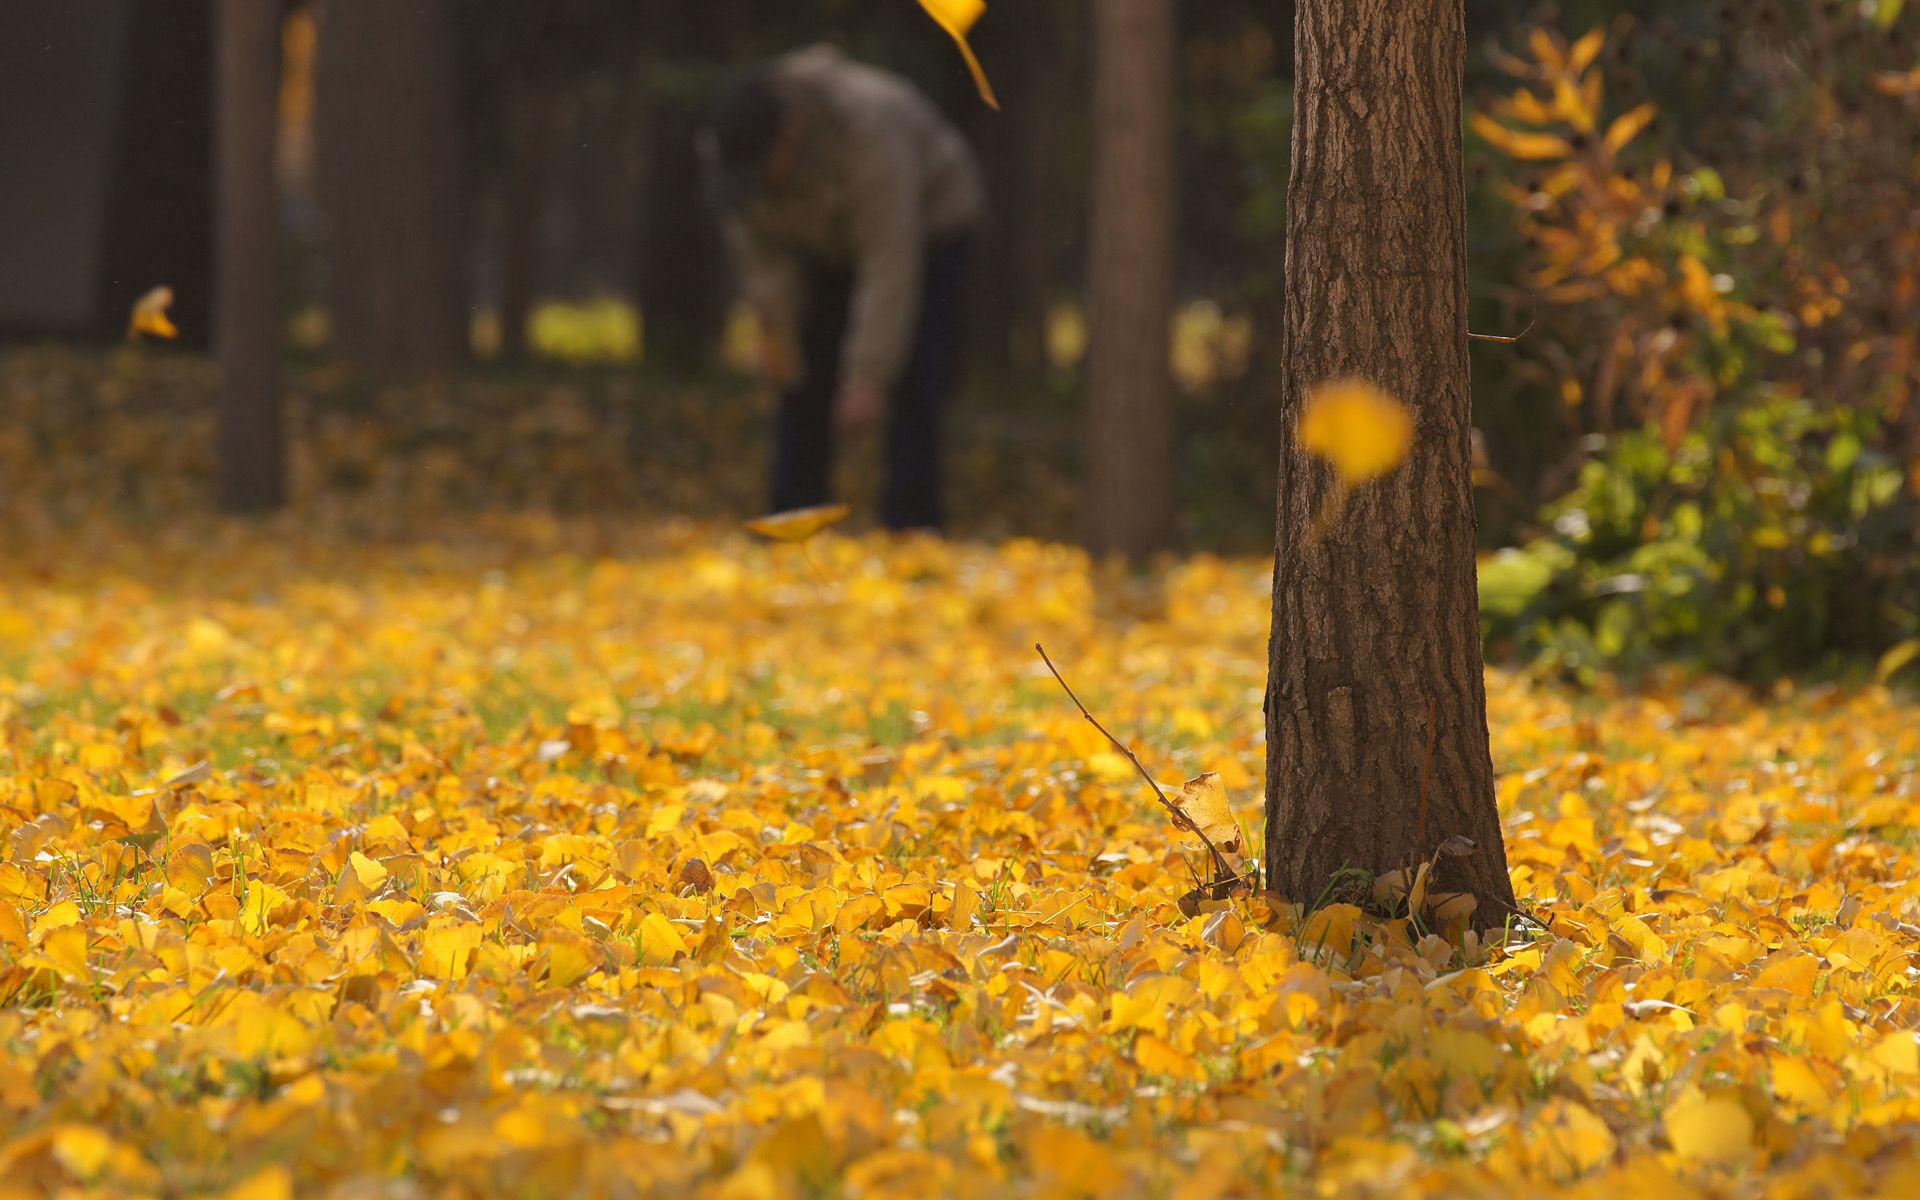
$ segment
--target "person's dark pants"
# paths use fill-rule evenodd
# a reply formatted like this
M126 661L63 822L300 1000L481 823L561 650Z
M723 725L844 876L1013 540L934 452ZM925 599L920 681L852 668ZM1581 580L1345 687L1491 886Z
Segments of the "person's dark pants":
M965 237L933 242L928 248L919 318L907 365L886 399L884 446L886 475L880 516L889 530L938 529L942 522L941 425L954 384L968 246ZM807 297L801 332L804 367L800 382L781 396L776 419L771 508L777 512L824 503L829 500L834 450L833 408L840 382L841 350L848 324L854 277L846 270L814 269L807 271Z

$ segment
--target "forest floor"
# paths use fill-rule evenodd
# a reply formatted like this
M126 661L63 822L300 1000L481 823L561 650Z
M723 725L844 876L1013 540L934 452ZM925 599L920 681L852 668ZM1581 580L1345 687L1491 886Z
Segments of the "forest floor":
M1168 781L1216 770L1258 843L1267 563L1197 555L1123 584L1058 545L822 535L803 547L754 541L730 521L457 512L457 495L392 513L309 489L296 512L253 525L157 506L147 520L51 500L87 478L86 464L40 455L0 542L0 1193L151 1194L902 1196L1253 1196L1286 1184L1329 1195L1791 1196L1920 1193L1920 1014L1912 996L1920 907L1920 707L1879 687L1786 689L1761 697L1706 679L1580 693L1498 670L1488 676L1493 747L1516 889L1547 931L1509 940L1447 937L1336 905L1308 915L1246 899L1188 919L1177 908L1199 855L1053 683L1031 648L1041 641L1094 711ZM120 487L158 505L155 477L129 468Z

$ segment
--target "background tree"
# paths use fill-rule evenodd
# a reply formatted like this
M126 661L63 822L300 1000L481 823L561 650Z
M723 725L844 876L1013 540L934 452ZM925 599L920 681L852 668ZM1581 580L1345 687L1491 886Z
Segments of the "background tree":
M646 357L650 365L683 368L710 366L719 341L730 296L723 244L704 196L696 150L696 132L724 74L740 20L732 5L709 2L691 6L675 0L654 0L642 55L644 172L637 278Z
M258 511L276 508L284 501L285 469L279 377L280 335L280 230L275 163L277 96L281 47L280 6L256 0L215 0L213 29L216 59L216 327L214 340L219 369L217 481L219 504L230 511Z
M978 374L990 380L1029 388L1045 382L1047 367L1046 327L1054 302L1077 286L1087 211L1087 21L1084 0L1056 0L1045 5L991 5L972 39L977 53L994 65L993 82L1002 102L1002 112L993 110L962 91L959 108L981 161L991 203L978 254L978 298L967 310Z
M328 248L330 317L335 348L344 357L367 369L404 372L448 369L465 360L468 343L466 200L459 63L461 6L450 0L412 0L400 5L377 0L316 0L316 157Z
M1093 5L1094 79L1094 149L1089 278L1089 350L1086 417L1086 542L1093 552L1139 558L1169 546L1173 536L1172 417L1168 349L1173 282L1174 179L1174 15L1171 0L1101 0Z
M1438 888L1477 896L1476 923L1498 925L1514 908L1493 788L1479 631L1471 468L1462 123L1464 28L1462 0L1301 0L1296 27L1296 106L1288 203L1282 398L1284 428L1292 430L1308 391L1327 381L1362 376L1410 407L1415 422L1411 454L1399 470L1358 490L1330 521L1321 516L1344 497L1330 471L1288 438L1281 453L1268 693L1267 864L1270 886L1297 901L1314 902L1346 867L1377 877L1427 858L1450 836L1472 838L1472 852L1442 859Z

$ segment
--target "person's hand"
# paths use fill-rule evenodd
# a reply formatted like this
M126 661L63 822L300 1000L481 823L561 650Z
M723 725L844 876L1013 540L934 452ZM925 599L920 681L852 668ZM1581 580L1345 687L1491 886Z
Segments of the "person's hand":
M792 383L798 372L796 358L786 339L772 322L763 319L759 325L758 352L760 374L763 384L777 388L785 387Z
M836 426L843 434L857 434L877 424L883 413L883 403L880 390L868 383L850 382L842 387L836 399L834 414Z
M763 332L759 346L759 366L761 379L764 384L774 387L783 387L790 383L795 373L792 358L782 339L776 336Z

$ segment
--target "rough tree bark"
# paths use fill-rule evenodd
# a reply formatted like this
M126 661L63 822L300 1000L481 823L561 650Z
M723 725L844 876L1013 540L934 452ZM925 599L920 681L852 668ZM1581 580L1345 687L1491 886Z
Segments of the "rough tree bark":
M1377 876L1425 859L1447 838L1463 834L1476 844L1469 855L1443 858L1433 890L1474 893L1477 925L1499 925L1514 909L1493 788L1478 620L1472 499L1462 146L1463 0L1299 0L1296 32L1296 103L1288 206L1279 493L1266 728L1268 741L1266 862L1269 886L1298 902L1342 892L1335 875L1349 867ZM1291 434L1304 396L1317 383L1364 376L1409 406L1416 418L1412 452L1397 472L1359 489L1320 537L1313 528L1334 487L1330 471L1299 449Z
M371 371L443 371L463 362L467 354L466 197L460 99L456 0L316 0L316 155L331 270L329 304L334 346L342 356Z
M277 98L281 49L280 6L257 0L215 0L213 33L217 59L216 132L216 325L214 341L220 375L217 438L217 490L220 506L235 513L276 509L284 501L285 467L280 387L279 200L275 171Z
M1173 146L1175 30L1172 0L1101 0L1092 5L1094 44L1094 172L1089 255L1090 327L1086 445L1087 454L1086 543L1097 554L1123 554L1137 560L1169 546L1173 536L1172 414L1168 346L1173 277Z

